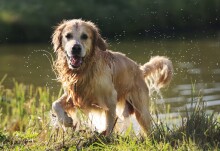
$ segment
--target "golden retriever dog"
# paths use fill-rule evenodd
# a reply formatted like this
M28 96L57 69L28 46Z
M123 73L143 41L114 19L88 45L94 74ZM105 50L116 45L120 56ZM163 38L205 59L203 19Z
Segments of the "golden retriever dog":
M60 124L66 127L70 127L76 125L76 110L79 109L91 119L96 115L101 115L104 122L97 126L102 126L102 134L109 135L112 131L117 118L123 120L129 118L130 114L134 114L138 122L145 133L149 132L151 125L151 116L149 110L149 87L147 83L155 83L158 88L161 88L168 84L172 78L173 72L172 62L167 58L163 56L157 56L150 59L151 60L142 66L133 61L121 53L108 50L106 41L101 36L98 29L95 24L89 21L85 21L80 19L66 20L57 26L52 36L52 42L54 50L56 54L56 58L54 65L58 80L61 82L64 90L64 94L52 104L52 108Z

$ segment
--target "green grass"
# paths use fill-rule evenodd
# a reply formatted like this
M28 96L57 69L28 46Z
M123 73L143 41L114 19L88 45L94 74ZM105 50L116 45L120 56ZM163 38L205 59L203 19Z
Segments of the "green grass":
M218 117L214 114L210 115L206 114L204 105L201 100L192 111L186 111L186 116L182 118L182 124L170 127L165 124L165 121L155 122L152 131L148 137L135 136L131 129L128 129L125 134L115 134L115 133L108 137L104 137L95 132L91 132L87 129L83 129L77 132L70 128L69 127L65 133L63 130L54 128L50 124L50 110L52 101L59 97L57 94L51 94L48 88L44 87L35 87L31 85L25 85L14 81L14 85L13 89L9 89L3 86L3 78L0 82L0 150L105 150L109 151L114 150L139 150L150 150L154 151L161 150L220 150L220 125ZM192 101L194 101L194 95L192 95Z

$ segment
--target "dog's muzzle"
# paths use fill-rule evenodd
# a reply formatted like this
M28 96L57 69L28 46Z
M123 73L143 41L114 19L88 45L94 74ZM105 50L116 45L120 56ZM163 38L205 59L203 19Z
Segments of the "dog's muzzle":
M79 68L83 62L83 57L81 57L81 52L82 50L81 45L77 44L75 44L72 48L71 54L69 56L67 52L66 51L66 55L69 61L69 64L74 68Z
M83 58L79 56L75 55L70 57L69 56L70 64L73 68L79 68L81 65L83 61Z

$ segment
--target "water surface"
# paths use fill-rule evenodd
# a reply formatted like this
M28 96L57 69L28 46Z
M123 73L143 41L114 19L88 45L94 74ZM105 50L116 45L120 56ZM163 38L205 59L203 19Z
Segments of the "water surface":
M130 40L132 41L110 42L109 47L115 51L120 51L126 54L127 56L141 64L147 62L152 56L159 55L164 55L169 57L173 63L175 72L173 80L167 89L162 90L164 101L158 101L157 104L164 104L164 102L171 105L171 111L175 113L184 109L193 107L197 101L201 100L201 97L203 97L202 101L204 101L209 109L213 111L220 111L220 40L200 40L166 41L140 41ZM0 45L0 79L7 74L7 77L3 84L9 88L13 86L13 79L19 82L22 82L26 84L32 84L36 86L45 86L50 88L55 94L60 88L60 83L56 82L56 77L51 67L52 58L55 56L50 45L44 44L36 44L14 45ZM194 102L192 102L192 87L195 87L195 97Z

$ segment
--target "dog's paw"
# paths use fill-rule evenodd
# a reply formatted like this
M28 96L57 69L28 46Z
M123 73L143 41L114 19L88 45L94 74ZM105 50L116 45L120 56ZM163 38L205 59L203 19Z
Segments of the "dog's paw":
M100 135L100 136L104 135L102 136L106 136L107 132L106 130L105 130L101 132Z
M64 114L62 115L58 115L54 113L51 111L50 113L51 121L51 125L56 126L54 127L59 127L59 125L66 127L73 127L73 122L72 118L68 116L64 111Z
M71 117L70 117L65 113L63 118L58 118L59 122L66 127L72 127L73 125L73 121Z

